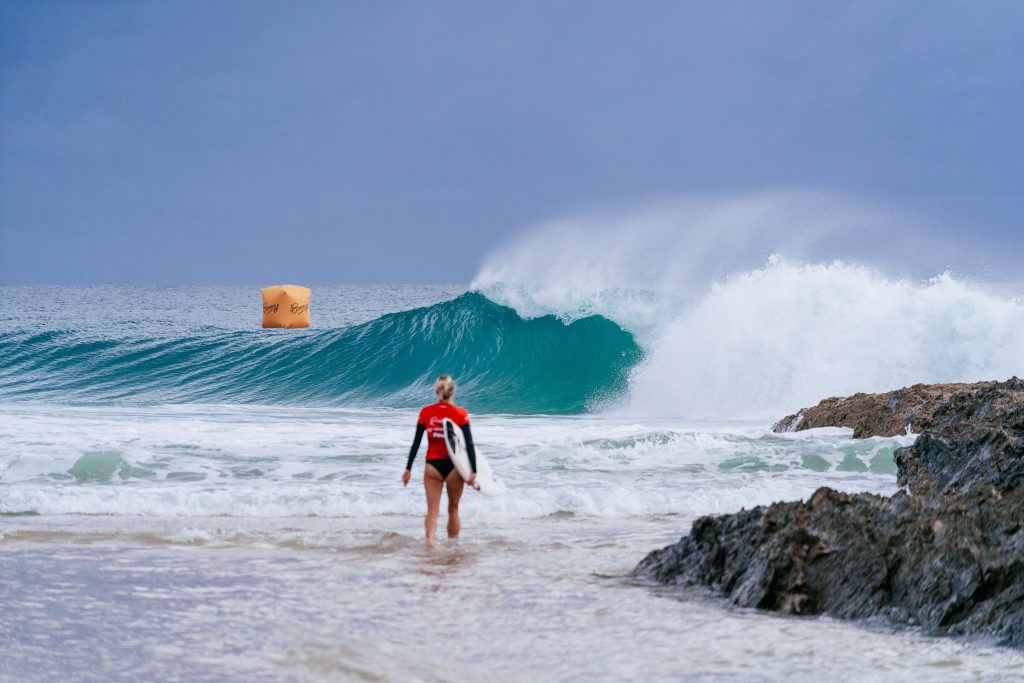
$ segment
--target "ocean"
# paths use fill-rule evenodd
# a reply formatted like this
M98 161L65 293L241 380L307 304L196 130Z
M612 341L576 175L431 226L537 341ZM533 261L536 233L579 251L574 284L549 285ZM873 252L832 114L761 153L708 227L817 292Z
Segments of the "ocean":
M484 678L493 681L790 681L1007 681L1024 679L1024 656L980 640L940 639L880 624L786 617L738 608L705 591L659 588L629 577L646 552L678 540L698 516L809 496L819 486L887 494L897 491L892 452L915 436L854 440L844 428L774 435L772 421L824 397L925 382L999 379L1024 373L1024 299L1014 294L945 274L924 282L890 279L868 269L838 263L806 265L775 260L696 292L510 284L485 270L472 285L313 286L311 330L260 330L259 287L0 287L0 504L0 681L442 681ZM407 489L400 482L419 407L432 401L432 378L444 372L458 381L457 403L471 411L475 441L510 490L503 498L465 493L462 536L427 550L423 542L422 451Z

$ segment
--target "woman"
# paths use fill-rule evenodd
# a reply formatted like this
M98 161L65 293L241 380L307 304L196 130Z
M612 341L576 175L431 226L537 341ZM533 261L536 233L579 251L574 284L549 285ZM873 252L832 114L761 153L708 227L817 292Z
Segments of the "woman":
M476 461L475 450L470 429L468 411L451 403L455 393L455 383L447 374L437 378L434 387L439 402L424 407L420 411L413 443L408 457L407 466L402 476L403 486L407 486L411 477L411 468L425 431L428 438L424 483L427 501L427 514L425 520L426 543L428 547L433 547L443 487L447 487L448 499L448 518L447 529L449 538L456 538L460 531L460 522L458 514L458 504L463 491L464 481L455 468L448 454L443 425L444 418L448 418L461 428L464 435L472 473L466 483L474 485L476 474Z

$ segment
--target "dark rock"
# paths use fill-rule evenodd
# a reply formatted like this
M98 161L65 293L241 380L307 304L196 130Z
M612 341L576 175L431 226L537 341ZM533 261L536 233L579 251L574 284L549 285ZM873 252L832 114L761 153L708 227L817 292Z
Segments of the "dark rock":
M865 438L871 436L897 436L911 431L919 433L932 426L935 412L947 403L952 396L994 386L998 382L981 382L974 384L919 384L885 393L858 393L848 397L832 397L824 399L816 406L802 409L797 413L781 419L773 427L774 432L791 432L823 427L846 427L854 429L854 438Z
M701 517L678 543L648 554L634 573L667 584L707 586L726 595L736 604L797 614L827 614L841 618L886 617L894 622L919 625L928 633L991 636L999 642L1024 649L1024 381L1013 377L1010 381L959 385L919 385L887 394L859 394L847 399L828 399L814 408L781 421L775 427L850 426L860 435L902 433L904 423L923 430L912 446L896 450L899 484L909 489L890 498L820 489L806 502L778 503L728 515Z
M951 506L936 506L930 501L899 493L891 499L868 494L845 494L823 487L805 502L779 503L729 515L702 517L695 522L690 534L673 545L651 553L636 567L635 574L666 584L707 586L724 594L737 606L775 610L791 614L822 614L851 619L884 616L896 622L920 625L927 632L937 634L987 634L1003 644L1024 648L1024 486L1004 496L994 497L976 493Z
M992 487L1001 492L1017 488L1024 480L1024 380L1013 378L1006 382L972 385L973 389L956 393L934 411L929 429L920 435L913 445L898 449L894 455L897 466L897 483L916 495L955 494L979 486Z

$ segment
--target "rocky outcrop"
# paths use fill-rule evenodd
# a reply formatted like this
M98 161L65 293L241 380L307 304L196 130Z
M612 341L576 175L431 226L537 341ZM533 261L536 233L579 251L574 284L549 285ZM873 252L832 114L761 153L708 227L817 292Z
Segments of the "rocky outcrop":
M919 384L885 393L858 393L848 397L832 397L824 399L816 406L802 409L795 414L784 417L773 426L774 432L791 432L823 427L847 427L853 429L855 438L864 438L872 436L895 436L912 432L919 433L933 426L935 412L947 403L953 395L993 387L997 382L982 382L975 384Z
M978 487L991 488L1000 493L1016 489L1024 483L1024 381L1015 377L1004 383L981 383L954 394L931 414L931 426L920 435L912 446L897 449L894 456L897 464L897 482L916 496L953 495Z
M806 502L778 503L728 515L701 517L678 543L648 554L634 573L665 584L706 586L727 596L736 604L798 614L827 614L841 618L884 617L898 623L920 625L927 633L988 636L1001 643L1024 649L1024 381L1014 378L1007 382L964 385L954 391L922 387L915 394L928 409L914 413L911 405L905 414L927 415L928 426L912 446L897 450L898 482L908 489L890 498L866 494L846 494L822 487ZM864 411L862 425L883 425L884 415L872 418Z
M735 605L775 610L791 614L828 614L835 617L853 619L882 616L901 623L919 625L932 634L989 634L1002 643L1024 648L1024 492L1020 489L1000 499L976 494L949 506L938 506L903 493L890 499L868 494L846 494L822 487L806 502L779 503L729 515L699 518L688 535L676 544L649 554L636 569L636 573L664 584L703 585L725 594Z

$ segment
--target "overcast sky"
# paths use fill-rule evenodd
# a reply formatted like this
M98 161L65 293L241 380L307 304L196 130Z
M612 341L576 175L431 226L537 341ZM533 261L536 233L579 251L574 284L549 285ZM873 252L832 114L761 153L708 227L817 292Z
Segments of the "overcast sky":
M986 246L1010 263L1024 246L1024 2L500 2L61 2L7 0L0 13L0 283L273 283L470 282L487 255L519 231L562 214L665 198L783 190L822 191L888 203L933 217L935 239L954 237Z

